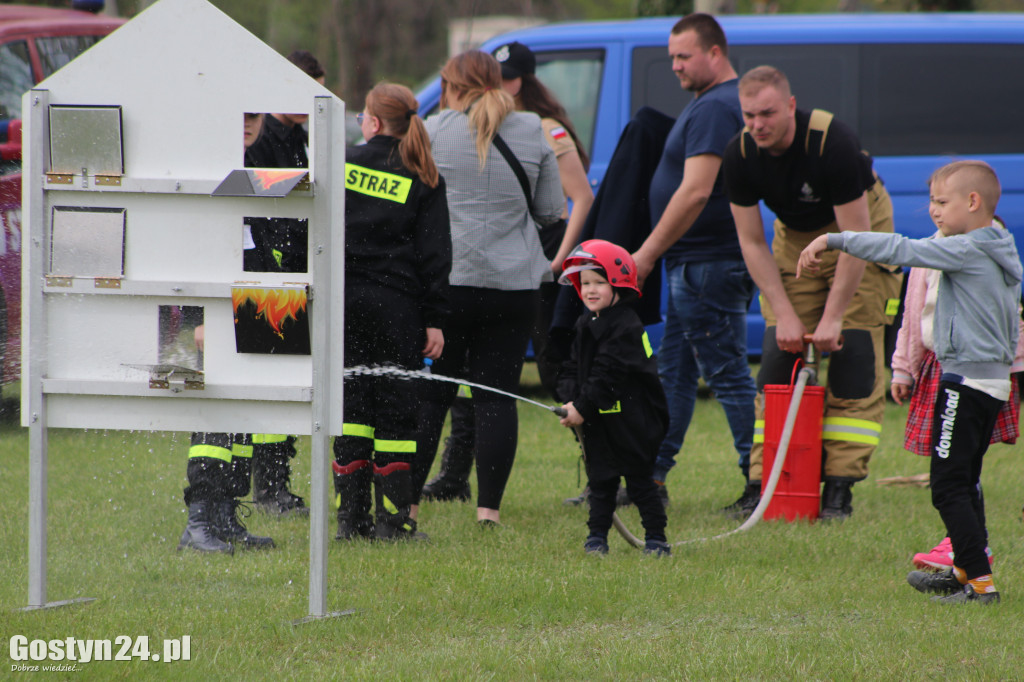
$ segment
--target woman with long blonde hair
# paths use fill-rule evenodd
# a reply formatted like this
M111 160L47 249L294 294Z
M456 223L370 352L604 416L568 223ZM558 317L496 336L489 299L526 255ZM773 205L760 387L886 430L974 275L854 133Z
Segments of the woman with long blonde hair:
M551 278L550 262L542 252L539 229L560 219L563 201L556 159L543 137L540 119L533 113L516 112L513 98L502 90L501 68L491 55L473 50L451 58L442 70L442 111L425 122L439 171L447 184L453 247L451 283L452 315L445 330L446 347L433 369L440 374L461 377L506 391L517 389L533 316L535 294L542 280ZM477 519L484 526L499 523L499 507L515 456L518 424L514 400L487 391L473 391L478 482ZM456 386L438 384L421 407L421 430L415 487L418 495L433 461L446 413L455 396ZM517 179L516 165L524 180Z

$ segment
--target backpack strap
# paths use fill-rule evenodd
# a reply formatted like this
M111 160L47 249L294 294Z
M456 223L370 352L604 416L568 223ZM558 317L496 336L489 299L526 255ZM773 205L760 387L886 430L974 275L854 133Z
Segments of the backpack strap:
M805 153L819 159L823 154L828 131L834 116L831 112L820 109L814 109L811 113L805 140ZM749 127L745 126L741 131L740 144L741 157L746 159L748 154L748 138L751 138L749 143L758 154L759 150L752 139ZM812 139L817 142L812 147ZM816 154L811 151L816 147Z
M751 139L749 144L753 146L755 153L759 153L759 150L753 141L751 135L749 127L744 126L740 133L740 147L741 157L746 160L747 154L748 137Z
M805 143L805 151L809 156L813 154L812 149L812 136L820 135L820 142L816 144L817 150L816 156L819 158L823 155L826 139L829 127L834 117L833 113L820 109L814 109L811 113Z

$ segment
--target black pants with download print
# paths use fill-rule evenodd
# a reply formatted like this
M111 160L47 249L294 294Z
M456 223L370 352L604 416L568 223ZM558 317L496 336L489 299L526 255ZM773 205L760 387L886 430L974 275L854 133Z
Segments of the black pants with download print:
M988 542L980 480L984 455L1002 402L985 393L944 377L939 384L932 429L933 447L931 455L930 478L933 505L939 512L951 541L955 557L955 565L966 572L969 580L992 572L985 551Z

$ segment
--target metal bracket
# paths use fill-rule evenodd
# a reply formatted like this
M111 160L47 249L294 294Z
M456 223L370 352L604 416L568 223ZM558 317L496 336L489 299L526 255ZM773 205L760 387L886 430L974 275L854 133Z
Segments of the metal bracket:
M121 278L113 277L96 277L94 280L94 288L111 289L121 289Z
M180 366L163 364L146 366L128 365L141 369L148 369L150 373L149 380L149 387L153 389L168 389L175 393L185 390L205 390L205 380L203 372Z
M45 176L48 184L61 184L68 185L73 184L73 174L51 173L46 173Z
M45 277L46 285L50 287L72 287L74 278L70 276L62 276L48 275Z
M94 184L97 186L121 186L122 179L121 176L115 175L94 175Z

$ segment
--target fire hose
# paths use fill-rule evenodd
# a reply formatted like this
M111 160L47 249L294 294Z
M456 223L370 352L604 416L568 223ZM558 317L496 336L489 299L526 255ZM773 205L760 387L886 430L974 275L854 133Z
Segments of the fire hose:
M715 536L678 541L670 546L675 546L720 539L748 530L753 527L760 521L771 502L783 468L806 386L815 384L817 380L817 359L816 350L809 335L805 335L803 339L804 345L803 365L797 376L774 463L760 500L751 515L737 528ZM640 548L644 547L644 541L635 536L616 513L612 515L613 525L623 538L633 547ZM581 434L577 427L576 433L582 451L583 445Z

